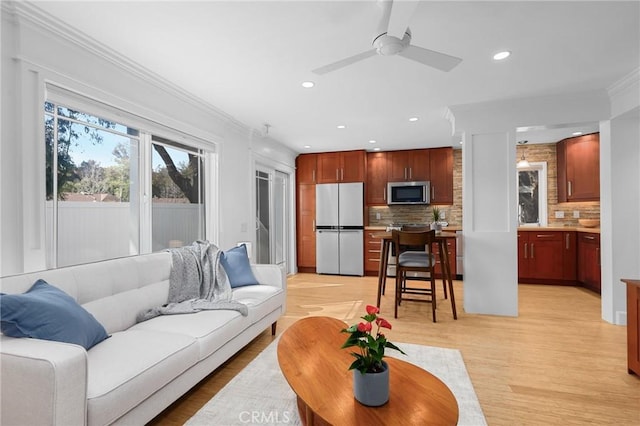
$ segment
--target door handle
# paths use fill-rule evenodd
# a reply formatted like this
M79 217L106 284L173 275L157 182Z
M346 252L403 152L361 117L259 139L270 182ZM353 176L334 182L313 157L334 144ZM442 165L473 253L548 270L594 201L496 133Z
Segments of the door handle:
M531 243L531 259L535 259L534 244L535 243Z
M340 170L336 169L336 181L339 181L339 171Z
M343 181L344 179L344 170L342 167L341 172L341 179L339 180Z
M568 232L565 236L566 245L566 249L569 250L570 248L570 240Z
M312 170L312 182L316 183L314 182L316 182L315 174L315 170Z
M407 180L407 169L405 166L404 171L404 179Z
M312 229L314 233L316 231L315 220L316 219L312 220Z
M571 196L572 194L572 182L570 181L568 181L568 196Z
M525 243L524 246L524 258L527 259L528 259L528 243Z
M386 188L383 188L383 200L386 201Z
M412 169L410 166L409 171L409 179L412 179Z
M432 186L431 189L431 200L435 200L435 186Z

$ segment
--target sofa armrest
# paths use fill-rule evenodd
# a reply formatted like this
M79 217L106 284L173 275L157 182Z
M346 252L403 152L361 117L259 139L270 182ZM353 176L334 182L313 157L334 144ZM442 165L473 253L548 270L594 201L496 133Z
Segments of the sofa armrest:
M282 315L286 312L286 299L287 295L286 280L286 274L283 267L272 264L251 264L252 271L259 284L273 286L282 289L282 304L280 307ZM272 333L275 334L275 322L272 326Z
M250 264L255 277L260 284L274 286L284 289L286 289L286 277L283 268L280 266L272 264Z
M87 352L81 346L37 339L25 338L16 338L0 335L0 374L1 378L0 393L0 425L86 425L87 387Z

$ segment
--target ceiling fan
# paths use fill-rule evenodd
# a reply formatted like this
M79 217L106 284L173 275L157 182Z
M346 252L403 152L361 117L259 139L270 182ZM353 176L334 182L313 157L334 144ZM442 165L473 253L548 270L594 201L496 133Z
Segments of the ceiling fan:
M447 72L451 70L461 62L461 58L456 57L410 44L411 40L411 32L408 26L410 20L419 2L418 1L380 0L378 2L382 10L382 14L378 29L372 43L373 49L312 70L314 74L322 75L336 70L378 54L384 56L399 55L422 64Z

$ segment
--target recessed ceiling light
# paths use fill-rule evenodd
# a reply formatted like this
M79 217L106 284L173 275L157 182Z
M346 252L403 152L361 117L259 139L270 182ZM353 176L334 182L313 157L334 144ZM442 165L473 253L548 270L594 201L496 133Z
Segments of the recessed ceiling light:
M382 149L378 147L377 147L373 149L375 150L373 151L379 151Z
M310 145L304 145L303 148L308 149L312 148L311 147Z
M374 140L369 140L370 145L371 144L375 144L377 142Z
M312 81L304 81L302 84L303 87L306 88L313 88L315 85L316 84Z
M501 60L505 59L511 55L511 52L509 51L502 51L495 54L494 53L493 59L499 61L497 60Z
M582 135L583 133L579 131L575 132L573 132L572 135L577 136Z
M337 128L340 129L345 129L346 127L346 125L337 125Z
M409 121L412 122L418 121L418 117L413 117L409 118Z

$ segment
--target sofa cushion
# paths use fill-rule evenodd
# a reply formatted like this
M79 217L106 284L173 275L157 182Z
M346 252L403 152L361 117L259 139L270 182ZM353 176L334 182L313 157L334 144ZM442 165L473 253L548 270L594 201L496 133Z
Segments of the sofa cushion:
M107 338L108 336L103 326L70 296L61 290L40 279L36 281L26 293L6 295L0 295L0 307L1 329L5 335L13 337L28 337L76 344L88 349Z
M252 271L245 244L242 244L224 252L223 253L220 260L229 280L230 284L232 288L250 285L257 285L259 284Z
M231 310L206 310L195 313L174 315L163 315L140 323L134 326L129 330L138 330L167 332L189 336L197 341L199 349L199 360L206 358L251 325L250 317L243 317L239 312Z
M277 287L266 285L257 285L253 286L246 286L233 289L233 300L244 304L249 307L249 318L252 324L257 322L265 316L282 307L284 303L285 293L283 289Z
M92 348L88 353L88 385L87 390L88 424L109 424L113 422L194 365L198 360L198 346L191 336L170 333L136 330L113 333L111 338Z

